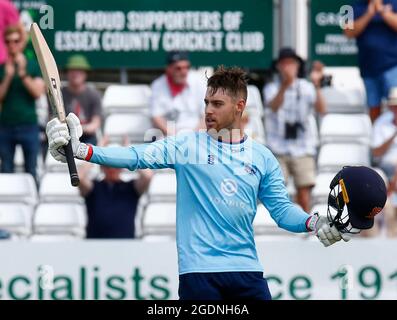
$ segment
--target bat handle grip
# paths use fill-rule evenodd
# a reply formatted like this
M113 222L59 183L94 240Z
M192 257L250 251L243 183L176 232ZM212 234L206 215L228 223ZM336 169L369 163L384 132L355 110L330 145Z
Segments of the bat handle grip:
M79 178L77 171L76 165L74 160L72 147L70 142L64 147L64 149L67 161L70 177L72 186L79 186L80 181Z

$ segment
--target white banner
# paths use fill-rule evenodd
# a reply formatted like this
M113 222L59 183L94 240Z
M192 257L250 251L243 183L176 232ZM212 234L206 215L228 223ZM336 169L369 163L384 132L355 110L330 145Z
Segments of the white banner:
M0 299L177 299L178 281L176 247L175 242L113 241L87 241L63 243L5 242L0 242ZM318 242L291 238L291 240L275 241L261 241L257 243L258 251L273 298L278 299L397 299L397 240L372 240L354 239L348 243L339 243L326 249Z

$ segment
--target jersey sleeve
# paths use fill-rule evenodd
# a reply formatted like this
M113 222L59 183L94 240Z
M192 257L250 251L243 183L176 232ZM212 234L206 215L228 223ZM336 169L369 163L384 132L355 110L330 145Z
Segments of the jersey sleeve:
M299 233L300 232L307 232L306 222L309 217L309 215L296 205L289 200L288 193L284 183L284 180L281 169L275 157L271 153L267 160L267 168L266 172L262 177L259 188L259 199L268 210L272 218L277 224L280 227L291 232Z
M90 162L102 165L119 168L126 168L132 171L138 169L157 169L170 168L174 169L179 155L183 154L184 144L183 146L183 141L174 136L151 143L128 147L102 147L92 146L92 155L89 160Z

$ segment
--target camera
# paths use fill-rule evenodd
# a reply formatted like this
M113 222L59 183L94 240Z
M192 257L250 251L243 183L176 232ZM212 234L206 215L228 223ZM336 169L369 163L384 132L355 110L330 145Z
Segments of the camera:
M290 140L288 139L293 140L297 139L299 130L304 130L304 126L299 122L290 123L286 122L285 125L285 139Z
M331 86L332 84L332 75L324 75L321 80L320 86L323 87Z

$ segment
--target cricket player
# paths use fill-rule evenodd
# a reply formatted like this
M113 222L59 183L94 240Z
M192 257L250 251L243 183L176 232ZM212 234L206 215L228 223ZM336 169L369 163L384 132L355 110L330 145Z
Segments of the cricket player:
M340 232L335 226L330 227L328 219L317 214L310 215L290 202L279 164L269 149L250 138L241 129L241 118L247 102L247 86L246 75L242 69L221 67L208 79L205 100L205 120L207 129L202 132L181 133L155 142L129 147L100 147L84 144L79 141L82 131L81 125L77 117L71 112L67 117L67 125L54 118L46 125L50 152L57 161L67 162L62 147L71 142L75 158L111 167L126 168L130 170L171 168L176 171L177 183L177 193L176 234L179 269L179 295L181 300L220 299L253 299L266 300L271 298L267 283L263 276L263 270L257 255L252 224L256 213L258 199L265 205L275 222L282 228L295 233L306 232L314 232L326 247L342 239L346 241L350 239L348 235Z

